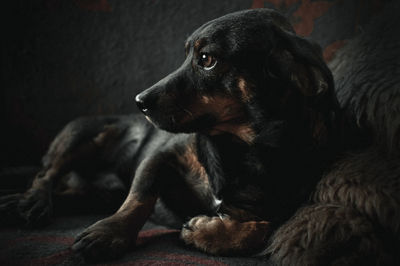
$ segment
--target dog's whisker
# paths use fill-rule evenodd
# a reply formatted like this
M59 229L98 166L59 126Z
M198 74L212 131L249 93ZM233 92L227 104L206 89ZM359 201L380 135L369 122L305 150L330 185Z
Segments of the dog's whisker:
M193 116L193 114L188 110L184 108L183 107L183 111L190 115L192 118Z

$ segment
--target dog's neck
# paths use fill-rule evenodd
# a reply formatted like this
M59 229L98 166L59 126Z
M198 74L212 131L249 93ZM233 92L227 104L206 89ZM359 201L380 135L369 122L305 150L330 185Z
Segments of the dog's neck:
M206 170L214 195L228 205L233 205L256 215L271 215L278 220L284 219L300 204L308 199L310 194L321 177L324 169L332 162L326 152L308 148L297 143L295 148L293 142L284 137L282 141L288 140L287 144L279 147L270 145L268 141L261 142L264 138L259 136L252 145L232 139L227 135L220 135L212 136L201 134L196 134L197 144L197 151L199 160ZM251 198L251 202L244 206L237 206L237 202L243 202L242 196L247 194L242 192L253 188L261 192ZM278 205L272 202L287 202L288 207L279 211ZM284 187L288 193L284 195L275 195L275 191L281 191ZM271 132L261 132L261 134L270 134ZM264 211L258 212L259 207ZM278 128L283 125L274 125Z
M251 141L245 141L228 132L221 134L213 135L197 133L197 148L200 160L206 169L212 181L214 191L218 194L228 182L235 182L250 175L263 177L272 168L276 168L280 165L285 164L287 168L293 165L301 165L303 161L312 161L316 164L327 160L331 155L331 151L328 151L326 147L317 147L312 145L312 139L306 139L307 133L301 133L301 129L293 128L287 123L283 121L271 121L261 126L250 126L242 127L251 132ZM270 178L283 178L281 177L267 177ZM286 175L283 171L281 175Z

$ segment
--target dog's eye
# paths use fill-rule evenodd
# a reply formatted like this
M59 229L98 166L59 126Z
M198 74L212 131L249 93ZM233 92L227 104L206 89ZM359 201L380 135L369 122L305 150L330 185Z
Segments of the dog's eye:
M217 62L217 60L212 56L206 53L202 53L200 54L200 58L199 65L201 66L206 70L210 70L214 68L216 66Z

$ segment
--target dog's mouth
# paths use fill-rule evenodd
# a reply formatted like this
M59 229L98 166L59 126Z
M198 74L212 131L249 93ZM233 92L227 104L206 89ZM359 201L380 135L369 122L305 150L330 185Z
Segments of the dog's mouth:
M218 122L216 117L210 114L205 114L189 119L190 120L179 118L173 115L166 115L161 119L156 119L147 115L146 117L147 120L156 126L164 130L174 133L193 133L198 132L205 133L211 130ZM184 120L184 122L181 121Z
M158 108L159 111L153 112L146 118L156 126L164 130L174 133L201 133L206 135L213 136L224 134L229 134L248 143L252 142L254 133L249 121L249 117L244 104L235 98L222 95L216 95L212 96L201 96L192 101L187 104L176 102L163 106L163 108Z
M191 120L186 120L182 123L177 122L177 119L172 116L169 116L169 119L165 119L164 123L158 122L147 116L146 118L151 122L160 128L167 131L174 133L199 133L210 136L216 136L225 134L230 135L234 138L245 143L250 144L252 143L256 135L254 130L248 121L242 117L230 117L223 120L218 119L217 115L205 113L207 114L202 114L196 117L191 117Z

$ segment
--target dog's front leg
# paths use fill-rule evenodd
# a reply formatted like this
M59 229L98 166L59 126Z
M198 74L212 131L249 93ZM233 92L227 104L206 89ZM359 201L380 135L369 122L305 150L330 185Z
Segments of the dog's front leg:
M83 255L86 260L93 262L106 260L116 258L127 252L130 248L134 246L138 233L153 210L154 205L156 201L156 197L151 196L142 198L137 194L129 194L125 202L117 212L111 216L97 222L86 229L77 237L72 247L73 250Z
M136 172L130 191L125 201L116 213L104 219L97 222L89 227L78 236L73 244L72 249L84 256L87 261L101 261L116 258L127 252L135 244L138 233L146 221L153 211L157 199L161 174L166 180L165 171L164 160L152 157L142 161Z

